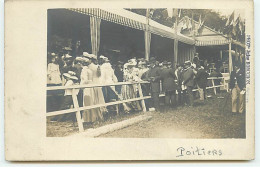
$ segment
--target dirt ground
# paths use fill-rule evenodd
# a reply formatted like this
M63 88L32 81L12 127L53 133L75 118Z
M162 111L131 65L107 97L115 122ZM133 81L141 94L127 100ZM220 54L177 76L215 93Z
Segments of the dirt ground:
M222 93L207 99L203 102L197 99L195 103L194 107L183 106L171 109L165 109L160 112L147 112L146 114L152 116L152 119L127 127L98 137L103 138L212 138L245 138L245 115L238 114L233 116L231 113L231 97L225 92ZM47 136L52 137L65 136L78 132L77 128L72 126L72 122L47 122ZM141 113L131 114L133 115L116 116L104 122L94 124L94 128L112 123L135 117ZM227 97L228 99L227 103L225 103Z

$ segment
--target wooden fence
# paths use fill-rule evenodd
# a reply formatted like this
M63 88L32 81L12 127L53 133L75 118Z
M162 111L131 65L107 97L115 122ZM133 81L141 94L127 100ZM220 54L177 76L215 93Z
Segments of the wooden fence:
M122 82L103 85L105 84L95 84L66 86L59 86L47 87L47 91L61 90L72 89L72 96L73 104L74 108L70 109L55 111L51 112L47 112L46 116L48 117L53 116L75 112L78 125L79 131L82 132L84 131L83 124L80 111L104 107L121 104L134 101L141 101L141 104L143 112L146 112L146 108L145 101L143 100L151 98L151 96L143 96L142 87L141 89L141 84L149 84L149 82L143 81L139 82ZM120 100L113 102L109 102L104 104L90 105L92 106L79 107L77 95L77 89L93 88L98 87L118 86L122 86L123 85L137 85L138 89L139 97L125 100ZM219 79L223 80L223 77L211 77L207 80L211 80L212 86L205 88L207 89L211 89L213 88L215 94L217 93L216 88L224 86L223 84L219 85L215 85L214 80ZM160 97L164 96L164 94L160 94ZM192 91L196 91L199 89L195 89Z

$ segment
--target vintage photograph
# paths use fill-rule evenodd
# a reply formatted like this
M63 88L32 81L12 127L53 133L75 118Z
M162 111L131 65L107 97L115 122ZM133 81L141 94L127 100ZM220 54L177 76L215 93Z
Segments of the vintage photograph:
M156 138L201 139L246 139L246 56L245 52L246 40L245 27L247 23L244 9L196 9L174 8L120 8L115 9L105 8L55 8L47 10L47 62L46 89L46 137L74 137L78 136L98 138Z
M200 0L191 1L167 0L154 1L151 3L146 0L132 1L72 1L38 0L22 1L14 0L5 2L5 96L5 156L8 161L148 161L195 160L252 160L255 156L255 69L254 5L252 0L236 0L222 1Z

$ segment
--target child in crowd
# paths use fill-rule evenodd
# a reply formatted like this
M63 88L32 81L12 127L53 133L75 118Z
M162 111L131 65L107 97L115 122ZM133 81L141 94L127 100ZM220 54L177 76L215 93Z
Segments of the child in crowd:
M60 109L61 110L69 109L73 103L72 95L73 91L72 89L66 89L65 92L64 96ZM63 76L65 78L66 82L65 81L65 86L72 86L77 84L79 84L75 82L79 79L75 76L76 74L77 73L70 71L68 73L64 73ZM73 117L74 117L74 115L70 113L71 114L60 115L54 119L57 119L57 121L65 121ZM78 94L79 90L77 88L76 92L76 96Z
M48 86L54 86L61 85L62 81L61 80L61 76L60 78L61 74L60 71L59 66L56 61L57 61L57 57L53 52L51 56L52 57L51 61L52 62L48 64L47 78L47 82Z

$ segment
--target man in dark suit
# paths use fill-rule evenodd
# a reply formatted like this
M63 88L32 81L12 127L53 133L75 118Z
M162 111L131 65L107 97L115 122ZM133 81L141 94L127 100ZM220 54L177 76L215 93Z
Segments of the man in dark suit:
M190 61L186 61L184 66L183 79L183 85L187 87L187 91L189 100L189 106L193 107L194 102L193 97L193 93L192 91L194 87L194 78L195 74L193 69L191 67L191 63Z
M171 63L166 61L164 62L163 63L163 69L161 71L161 77L163 88L163 92L165 92L165 104L170 107L174 106L175 104L175 99L176 95L177 85L175 82L175 80L176 78L174 69L170 67Z
M124 77L123 68L123 62L119 61L118 62L114 70L114 73L118 80L118 82L123 82ZM115 85L115 89L119 95L120 93L121 95L121 87L122 87L121 85L117 85L116 87Z
M206 97L206 91L207 81L208 81L207 79L209 75L208 74L205 70L203 66L200 67L200 69L199 67L196 75L196 79L195 77L197 85L200 96L200 100L202 100L203 101Z
M243 113L244 111L245 86L245 76L244 69L238 66L240 65L235 65L234 70L231 72L230 79L229 87L232 91L232 113L237 113L237 110L239 113ZM239 98L239 107L236 106L238 106L237 102Z
M153 103L153 107L154 107L156 111L159 111L159 102L160 84L160 70L157 66L156 68L156 61L154 57L151 57L150 60L150 68L145 75L144 81L148 81L150 82L151 94L152 99Z
M183 77L182 79L183 73L182 75L183 69L183 65L179 64L178 66L177 64L177 68L175 72L175 75L177 79L177 83L178 99L178 105L181 105L183 103L182 100L182 85Z

